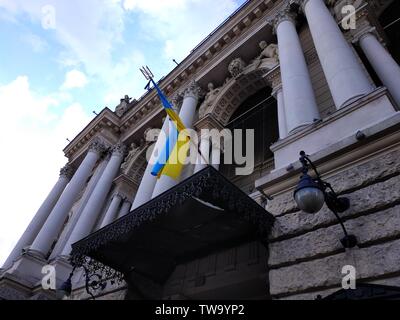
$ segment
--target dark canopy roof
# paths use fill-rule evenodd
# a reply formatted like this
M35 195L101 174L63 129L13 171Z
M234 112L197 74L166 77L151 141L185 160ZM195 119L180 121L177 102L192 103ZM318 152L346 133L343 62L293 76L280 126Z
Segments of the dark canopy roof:
M161 283L166 280L177 264L253 239L267 240L267 236L273 221L273 216L224 177L213 167L209 166L179 184L105 227L72 245L72 263L78 266L83 265L88 257L125 275L129 275L133 271L154 281Z

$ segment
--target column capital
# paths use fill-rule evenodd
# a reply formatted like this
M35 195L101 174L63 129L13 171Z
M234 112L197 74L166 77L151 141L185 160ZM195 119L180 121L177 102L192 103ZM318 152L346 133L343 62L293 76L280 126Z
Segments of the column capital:
M297 14L291 11L290 5L287 5L279 11L274 15L271 17L267 19L267 24L271 25L273 28L273 33L276 33L277 28L280 23L284 21L289 21L293 23L294 24L296 24L296 20Z
M181 107L183 100L183 96L182 92L178 92L174 93L171 99L172 102L175 107L179 109ZM164 120L163 121L164 123Z
M106 149L106 146L102 140L98 138L94 138L96 139L93 139L89 146L88 150L94 152L98 153L99 154L103 153Z
M193 79L185 89L183 93L183 95L184 99L188 97L192 97L198 100L203 94L203 91L199 85Z
M68 163L64 166L64 167L60 169L60 177L64 177L68 179L69 180L71 179L75 171L72 165Z
M377 19L371 11L369 5L365 5L360 9L356 13L356 22L357 24L356 29L351 29L349 33L352 43L358 44L363 37L372 34L381 42L383 46L387 46L384 39L379 32L377 26L379 26Z
M131 207L132 203L129 199L128 201L128 197L125 197L124 200L124 204L127 203L128 203Z
M126 198L127 197L123 194L119 192L115 192L113 195L113 199L114 197L118 197L122 200Z
M123 157L125 156L127 150L126 146L122 143L117 143L112 149L112 155L117 155Z

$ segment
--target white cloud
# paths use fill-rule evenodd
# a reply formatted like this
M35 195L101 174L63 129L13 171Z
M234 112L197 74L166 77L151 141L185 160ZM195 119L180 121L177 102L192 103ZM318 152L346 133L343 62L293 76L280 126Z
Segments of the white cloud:
M62 86L62 89L81 88L87 85L88 81L84 73L75 69L66 73L65 80Z
M111 52L115 43L122 42L122 33L124 29L124 10L118 1L102 0L71 0L67 1L51 0L37 0L33 1L19 0L0 0L0 6L8 12L10 19L27 14L31 20L41 26L47 14L41 10L46 6L50 6L54 7L55 19L55 29L47 30L47 32L52 32L64 48L63 55L67 55L72 60L80 60L85 66L85 68L89 74L105 74L107 70L112 69L112 57Z
M22 40L31 46L33 51L37 53L43 52L44 50L48 48L48 45L46 41L37 35L36 34L28 33L22 37Z
M78 103L74 103L64 109L62 105L69 101L69 97L58 93L42 96L35 93L30 87L28 77L20 76L8 84L0 86L0 103L2 111L2 117L7 120L0 127L0 145L3 152L0 158L0 174L1 180L0 191L2 195L0 233L0 266L6 258L57 179L59 170L67 161L62 152L66 144L66 137L73 137L89 122L91 118Z
M174 0L170 1L156 0L124 0L124 8L141 13L140 24L141 22L141 29L151 37L156 38L164 42L164 50L165 58L170 59L174 58L180 60L187 56L193 48L237 8L237 3L233 0Z

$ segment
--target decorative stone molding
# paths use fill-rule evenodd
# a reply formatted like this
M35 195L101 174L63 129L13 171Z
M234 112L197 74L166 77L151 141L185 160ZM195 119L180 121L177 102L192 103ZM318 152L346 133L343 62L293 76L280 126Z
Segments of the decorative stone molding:
M296 24L296 13L292 12L290 6L288 5L278 12L273 16L271 18L267 19L268 24L272 26L273 28L273 33L276 34L276 29L281 22L286 21L290 21L294 24Z
M217 98L219 93L222 90L219 88L214 88L214 84L213 83L209 83L208 86L208 91L205 97L205 99L199 109L199 118L203 118L206 113L208 109L213 103Z
M268 84L273 90L274 91L272 92L277 91L282 88L281 74L280 70L280 66L278 66L272 70L265 75L265 79Z
M363 5L367 3L363 0L325 0L325 2L329 9L331 10L332 14L338 22L342 20L345 17L342 13L342 9L344 6L351 5L358 9ZM303 10L305 5L308 1L308 0L304 0L303 3L302 8Z
M234 112L240 105L247 98L261 89L268 86L266 81L263 76L266 70L261 69L250 71L246 68L238 79L231 79L222 87L220 92L212 104L202 113L207 114L211 114L217 121L223 125L226 125Z
M203 91L199 85L198 85L193 79L185 89L183 95L184 98L191 97L198 100L199 99L200 99L203 94Z
M181 106L183 101L183 96L182 92L176 92L172 97L171 102L172 100L173 105L177 108L180 109Z
M129 176L127 174L123 173L124 174L119 175L113 182L115 186L115 194L119 194L120 195L122 200L130 200L128 195L132 196L136 191L138 187L138 182L133 181L133 179Z
M88 149L90 151L91 151L95 152L99 154L103 153L106 149L106 145L105 144L101 139L96 137L91 143Z
M126 196L125 195L119 192L117 192L113 194L113 198L116 197L122 198L120 199L122 200L126 198Z
M361 39L365 36L369 34L373 34L385 47L386 44L384 38L381 34L378 29L379 23L376 18L369 5L367 5L360 10L356 12L356 18L357 28L353 30L352 28L349 32L351 40L354 44L358 44Z
M60 170L60 177L62 176L67 178L69 180L71 179L75 171L72 165L68 163Z
M124 144L120 143L116 144L112 149L112 154L114 155L118 155L122 157L125 155L126 151L126 146Z
M229 73L231 74L234 79L239 78L246 66L245 62L242 60L243 59L239 57L232 60L229 65L228 68Z
M133 142L130 146L130 150L123 163L121 166L122 171L126 171L126 170L131 163L131 162L138 153L140 151L140 147L137 143Z

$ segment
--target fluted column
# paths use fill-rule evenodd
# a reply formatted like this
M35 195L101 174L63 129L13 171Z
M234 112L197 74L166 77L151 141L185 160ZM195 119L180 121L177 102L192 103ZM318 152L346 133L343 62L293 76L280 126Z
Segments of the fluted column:
M4 268L11 266L14 260L22 253L22 249L32 243L38 234L41 228L45 222L53 208L57 202L68 183L73 175L73 171L71 166L68 164L60 170L60 175L58 180L36 213L34 217L22 235L12 251L8 257L4 264Z
M302 7L308 22L309 27L314 43L318 55L333 98L337 109L342 107L362 96L369 93L374 89L368 78L366 73L356 55L345 38L334 18L326 6L323 0L303 0Z
M161 149L164 147L166 140L166 136L168 131L169 123L169 117L165 118L161 131L158 137L151 155L151 161L149 161L146 168L141 181L134 200L131 208L132 210L140 206L150 200L152 196L155 186L157 182L157 178L151 174L152 169L157 157L160 153Z
M117 218L118 210L122 201L123 197L121 194L117 193L115 194L114 194L111 202L108 208L101 224L100 228L102 228L114 221Z
M208 165L210 164L210 145L211 143L209 134L202 134L200 140L200 152L197 157L195 166L194 173L196 173L204 168Z
M123 216L124 216L130 212L131 205L132 205L130 201L126 199L125 199L119 212L118 217L119 218Z
M194 117L201 91L200 87L193 80L186 89L184 95L182 106L180 111L179 116L186 128L191 129L192 127ZM178 183L179 179L175 180L168 176L162 175L157 182L152 196L153 198L157 196L163 192L169 189Z
M374 70L382 82L387 88L394 99L398 106L400 106L400 67L387 50L378 39L374 29L370 29L359 35L358 40L359 44Z
M312 124L315 120L320 119L319 113L309 73L299 38L296 30L295 21L295 16L286 8L277 14L271 21L274 26L278 41L280 66L283 91L283 99L285 103L287 129L288 133L306 126Z
M53 242L60 232L67 216L78 195L84 187L88 178L96 164L96 163L104 149L104 145L96 139L90 146L87 154L60 197L42 228L32 244L30 250L43 256L47 255Z
M113 148L111 157L105 169L87 203L75 227L72 231L70 236L61 254L61 255L68 256L72 250L71 245L80 240L89 234L93 228L107 195L111 189L112 183L116 176L120 168L126 149L122 144L118 144Z

